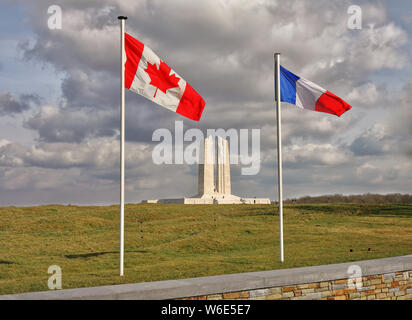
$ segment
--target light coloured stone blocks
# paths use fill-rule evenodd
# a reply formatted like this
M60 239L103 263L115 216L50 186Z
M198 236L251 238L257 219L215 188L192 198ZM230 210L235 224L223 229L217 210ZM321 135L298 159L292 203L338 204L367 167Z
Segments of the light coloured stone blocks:
M268 289L260 289L256 290L253 290L249 291L249 296L251 297L255 297L266 296L270 294L270 290Z
M282 293L282 298L289 298L294 297L294 292L292 291L288 292L286 292Z
M269 294L278 294L282 292L282 288L280 287L276 287L274 288L270 288L269 290Z

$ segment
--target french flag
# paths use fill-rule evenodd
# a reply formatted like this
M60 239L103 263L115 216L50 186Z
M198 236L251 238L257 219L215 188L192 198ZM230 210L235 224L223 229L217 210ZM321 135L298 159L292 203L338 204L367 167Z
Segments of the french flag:
M298 107L315 111L328 113L340 116L345 112L352 108L349 104L337 96L316 84L306 79L300 77L294 74L280 65L280 79L281 101L296 105ZM275 89L275 96L277 101L276 93Z

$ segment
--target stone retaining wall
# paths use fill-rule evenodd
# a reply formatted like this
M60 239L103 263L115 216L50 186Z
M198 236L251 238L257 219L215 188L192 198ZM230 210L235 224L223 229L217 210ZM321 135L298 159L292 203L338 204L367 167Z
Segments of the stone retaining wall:
M306 283L293 286L281 286L262 289L241 291L207 295L185 298L189 300L221 300L225 299L238 300L412 300L412 271L406 271L392 273L375 275L359 278L358 282L346 279L342 279L330 281Z

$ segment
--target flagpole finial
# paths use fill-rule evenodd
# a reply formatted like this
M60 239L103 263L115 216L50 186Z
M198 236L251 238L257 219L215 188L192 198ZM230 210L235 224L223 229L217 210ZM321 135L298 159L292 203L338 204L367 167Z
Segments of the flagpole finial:
M121 20L127 20L127 16L118 16L118 19Z

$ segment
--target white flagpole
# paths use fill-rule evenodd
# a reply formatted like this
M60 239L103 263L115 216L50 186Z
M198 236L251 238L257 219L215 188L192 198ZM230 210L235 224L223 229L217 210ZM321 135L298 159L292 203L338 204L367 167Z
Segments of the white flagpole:
M120 276L123 276L124 272L124 170L124 148L125 140L124 142L125 130L125 91L124 68L125 61L124 44L124 38L125 21L128 17L122 16L117 17L120 21L121 29L120 27L121 35L121 92L120 96L121 104L121 110L120 114L121 118L120 143Z
M281 103L280 99L281 95L280 88L280 53L275 53L274 57L275 59L275 70L276 78L275 84L276 88L276 95L277 125L277 140L278 162L278 180L279 202L279 216L280 250L280 261L283 262L284 260L283 234L283 201L282 178L282 156L281 121Z

